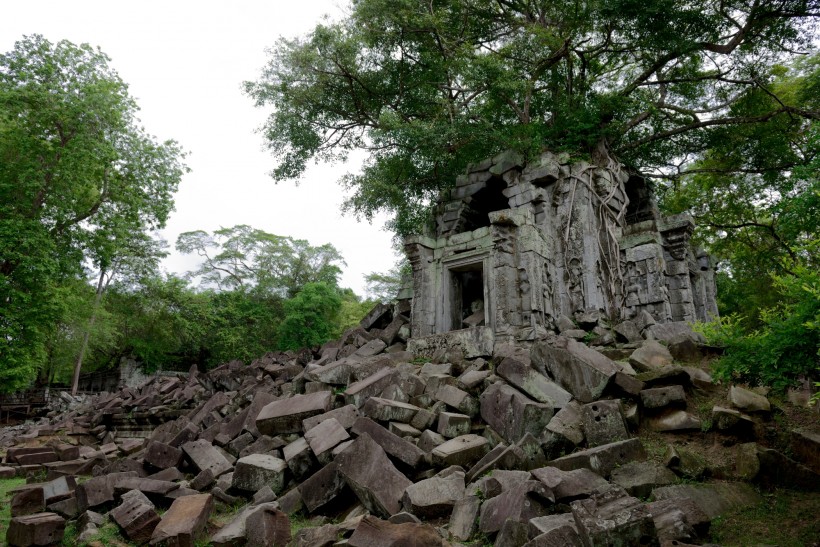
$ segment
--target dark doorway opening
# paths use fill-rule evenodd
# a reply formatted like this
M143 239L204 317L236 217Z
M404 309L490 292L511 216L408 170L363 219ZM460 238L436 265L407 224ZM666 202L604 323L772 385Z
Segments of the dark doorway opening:
M451 279L450 296L451 330L480 326L485 324L485 308L483 262L479 262L450 269Z

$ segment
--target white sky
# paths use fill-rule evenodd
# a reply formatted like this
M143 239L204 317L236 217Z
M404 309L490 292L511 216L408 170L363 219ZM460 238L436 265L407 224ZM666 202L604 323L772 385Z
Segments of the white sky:
M140 118L147 131L161 140L174 139L189 153L187 163L192 171L184 176L175 199L176 207L163 234L172 247L180 232L247 224L274 234L306 239L313 245L331 243L342 253L347 263L341 283L362 296L364 274L389 270L396 260L391 245L392 234L383 230L384 218L371 225L338 212L345 195L336 180L355 165L312 166L299 185L289 182L275 184L268 174L274 164L257 130L267 115L240 91L242 81L257 79L266 61L265 51L281 36L294 37L308 32L326 14L338 17L347 2L328 0L239 0L218 2L209 0L122 1L110 0L29 0L4 3L0 24L0 52L10 51L23 35L41 34L54 43L62 39L101 47L141 107ZM163 264L168 271L181 273L194 267L195 259L174 253Z

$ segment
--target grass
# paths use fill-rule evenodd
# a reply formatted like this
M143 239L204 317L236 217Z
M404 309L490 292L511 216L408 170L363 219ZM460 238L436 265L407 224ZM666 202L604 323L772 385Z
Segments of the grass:
M780 547L800 547L820 544L820 493L800 492L789 490L776 490L770 493L764 493L764 501L759 505L731 512L717 518L712 522L710 540L727 547L771 544Z
M13 489L26 483L25 478L13 478L11 479L0 479L0 544L5 544L6 535L11 518L10 509L10 491Z

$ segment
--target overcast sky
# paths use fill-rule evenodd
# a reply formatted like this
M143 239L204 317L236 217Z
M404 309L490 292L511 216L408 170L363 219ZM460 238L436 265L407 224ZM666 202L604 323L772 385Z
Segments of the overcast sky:
M256 79L266 61L265 50L281 36L292 37L308 32L325 15L338 18L348 2L328 0L238 0L217 2L208 0L121 1L75 0L29 0L5 3L0 21L0 50L8 52L23 35L41 34L54 43L62 39L101 47L141 107L140 118L147 131L161 140L174 139L189 153L187 162L192 171L184 176L175 200L176 207L163 234L172 247L179 233L197 229L210 230L244 223L271 233L309 240L313 246L331 242L342 253L347 263L341 284L363 295L363 275L388 270L396 260L391 245L392 234L383 230L383 219L371 225L338 212L345 195L336 180L356 165L313 166L298 185L288 182L275 184L268 174L274 164L256 129L263 123L266 114L241 92L241 82ZM192 258L174 254L163 264L167 270L180 273L193 268Z

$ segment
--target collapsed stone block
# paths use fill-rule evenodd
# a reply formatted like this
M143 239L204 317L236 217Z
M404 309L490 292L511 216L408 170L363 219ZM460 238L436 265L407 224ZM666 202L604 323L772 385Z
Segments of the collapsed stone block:
M587 497L595 492L606 488L609 484L605 479L588 469L583 468L569 471L565 471L555 467L544 467L530 471L534 477L540 481L552 492L556 502L566 503L580 498Z
M616 488L604 492L593 494L590 498L572 502L571 507L579 533L586 545L647 545L651 543L656 534L653 520L644 504L636 498L627 495L621 490Z
M288 433L298 433L302 431L302 421L311 416L327 412L330 408L333 394L329 391L322 391L304 395L298 395L285 399L276 400L263 407L256 419L256 426L260 433L271 436Z
M587 443L590 448L618 441L626 440L630 437L619 400L601 400L582 406L582 413L584 428Z
M261 454L253 454L238 460L233 475L233 488L249 492L255 492L267 485L277 494L284 490L285 471L288 467L285 461L269 455Z
M150 541L150 545L168 545L174 547L190 547L203 531L213 507L213 497L209 494L196 494L182 497L175 500L155 528Z
M63 539L65 527L65 520L57 514L46 512L12 518L6 536L6 541L10 547L48 546L60 543Z
M402 503L406 511L422 518L450 517L455 503L465 496L464 472L457 472L444 477L437 476L417 482L407 487L402 498Z
M553 411L551 406L533 401L512 387L502 383L497 383L492 385L483 392L480 398L482 419L504 438L509 443L515 443L527 433L538 436L550 421Z
M554 342L538 342L533 345L531 355L533 364L538 368L546 370L555 381L582 403L589 403L599 399L612 378L620 369L615 363L600 353L577 341L559 336Z
M335 461L341 474L362 503L373 513L388 517L401 511L401 498L406 488L412 484L389 460L384 450L367 433L362 433L350 446L337 456Z
M222 452L221 452L208 441L203 439L189 442L182 445L182 449L187 456L199 471L210 469L214 476L217 477L233 468L231 464Z
M138 491L132 491L141 495L122 495L123 502L109 513L110 516L119 527L127 538L138 543L147 543L151 538L154 530L160 521L160 517L156 512L153 504Z
M480 511L479 528L481 532L488 533L498 532L507 520L511 519L524 523L535 517L547 515L554 501L554 495L539 481L528 480L519 482L507 490L483 503Z

